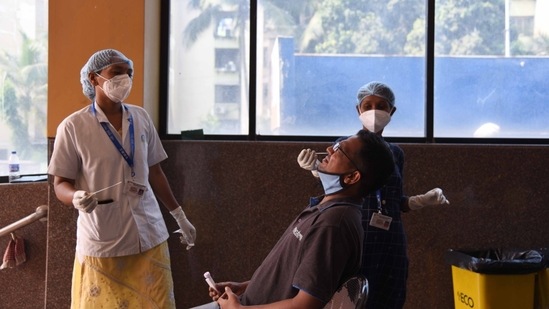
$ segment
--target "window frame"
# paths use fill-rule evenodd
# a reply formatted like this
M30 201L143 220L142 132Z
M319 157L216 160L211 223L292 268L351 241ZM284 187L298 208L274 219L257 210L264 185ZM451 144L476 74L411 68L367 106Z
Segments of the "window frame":
M34 14L32 21L25 10L19 11L21 7L17 6L17 14L10 17L15 19L16 24L15 29L11 29L3 33L9 37L12 31L19 33L18 38L12 38L14 42L9 43L6 45L18 44L27 45L23 43L27 40L31 43L29 46L35 46L29 49L36 54L32 57L25 57L28 59L33 59L33 63L25 65L29 67L34 67L39 66L41 72L46 72L41 76L44 82L37 85L42 86L46 88L41 88L44 94L39 96L40 100L32 101L40 105L40 109L43 108L44 117L41 117L37 123L35 119L28 119L20 122L25 125L32 123L45 134L36 139L36 134L30 134L27 127L28 140L30 146L26 149L33 153L30 159L25 160L24 153L26 147L19 148L15 143L8 148L2 148L8 152L6 160L9 165L9 153L13 150L17 150L20 160L20 178L14 182L9 182L9 172L6 170L0 174L0 184L18 184L48 182L47 166L49 150L49 138L46 133L48 117L47 109L48 79L47 71L49 67L48 59L49 47L50 43L48 39L48 27L49 23L48 18L50 0L43 3L31 5ZM22 50L14 54L18 59L25 54L25 47L18 46ZM29 81L24 80L19 82L29 89ZM40 165L38 168L21 168L29 163L32 166ZM29 26L34 29L30 31L25 31ZM35 56L43 52L43 57L37 57ZM18 113L21 108L19 105L16 109ZM4 126L7 120L3 119ZM37 125L43 122L43 126ZM36 159L39 157L45 160ZM5 81L0 84L5 85ZM45 166L46 170L41 169Z
M399 143L426 144L466 144L491 145L495 144L510 145L540 145L549 144L549 139L543 138L476 138L434 137L434 103L435 61L435 18L434 13L436 0L426 0L426 21L425 84L425 102L424 106L425 118L425 137L384 137L388 142ZM250 47L249 54L250 58L249 87L249 109L248 134L230 135L204 134L201 140L227 141L240 141L247 140L251 141L326 142L332 142L341 136L275 135L265 135L257 134L256 114L257 48L257 0L250 0ZM169 58L170 22L170 0L161 0L160 23L160 68L159 111L159 126L158 131L162 140L180 140L181 136L177 134L167 134L168 122Z

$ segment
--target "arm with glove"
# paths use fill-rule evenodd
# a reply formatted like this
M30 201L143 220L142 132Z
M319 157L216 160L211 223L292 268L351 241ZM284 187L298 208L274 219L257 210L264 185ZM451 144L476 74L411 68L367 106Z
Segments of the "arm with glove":
M85 213L90 213L95 209L98 204L98 200L95 195L83 190L78 190L74 192L72 202L73 206L80 211L87 212Z
M408 207L411 210L417 210L422 208L426 206L436 206L450 204L450 203L446 198L443 193L442 189L438 188L434 188L424 194L412 196L409 197L407 201Z
M56 195L60 201L64 204L68 206L72 206L80 211L87 213L91 213L95 209L98 204L98 200L95 196L86 191L82 190L76 190L74 185L75 181L71 179L55 176L54 179L54 188Z
M187 244L187 251L195 245L196 234L196 230L189 220L187 218L181 206L178 207L170 211L170 213L174 218L180 228L173 233L181 233L180 239L182 243Z
M187 245L187 251L195 245L196 233L196 229L187 218L185 213L175 198L166 177L159 163L149 168L149 181L153 190L158 198L165 206L176 221L179 227L179 229L173 233L181 233L181 242Z
M317 168L320 162L317 155L315 151L310 149L303 149L300 153L297 158L297 161L301 168L311 171L311 172L314 176L318 178L319 176L317 170Z

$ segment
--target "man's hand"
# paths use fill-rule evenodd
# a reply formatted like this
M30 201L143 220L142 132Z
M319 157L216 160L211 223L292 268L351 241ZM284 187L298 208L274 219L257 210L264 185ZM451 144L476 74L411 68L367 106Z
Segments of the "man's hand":
M85 213L90 213L95 209L98 204L98 200L97 199L94 195L90 195L87 191L82 190L78 190L73 194L73 198L72 202L74 207L80 211L87 212Z
M236 309L241 308L241 305L238 296L234 293L233 293L231 289L229 286L225 287L225 293L218 298L217 301L221 308L224 309Z
M216 289L214 289L210 287L209 290L209 296L213 299L211 300L216 301L222 296L218 291L223 292L221 291L225 291L226 288L230 288L231 291L235 294L239 296L243 294L247 287L248 282L223 282L219 283L215 284Z
M435 188L422 195L411 196L408 201L408 205L411 210L415 210L420 209L426 206L435 206L449 204L451 203L446 199L441 188Z

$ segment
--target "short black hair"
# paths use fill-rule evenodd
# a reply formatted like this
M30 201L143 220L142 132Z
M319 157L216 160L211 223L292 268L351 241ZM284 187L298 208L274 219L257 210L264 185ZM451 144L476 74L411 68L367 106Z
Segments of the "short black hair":
M361 182L363 197L381 188L386 185L395 168L395 165L392 152L386 142L378 135L369 131L361 129L356 134L362 142L362 146L359 151L359 156L360 160L357 164L362 175Z

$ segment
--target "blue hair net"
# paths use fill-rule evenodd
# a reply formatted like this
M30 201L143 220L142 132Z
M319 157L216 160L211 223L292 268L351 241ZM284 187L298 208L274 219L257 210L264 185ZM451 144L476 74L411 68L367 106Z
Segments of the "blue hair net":
M95 97L95 89L88 78L88 74L92 72L97 72L102 70L106 68L111 65L121 63L128 63L133 71L133 62L123 54L117 50L111 49L106 49L104 50L100 50L93 54L81 70L80 75L80 79L82 86L84 95L85 95L93 101Z
M358 105L366 96L376 96L381 98L385 100L389 103L391 107L395 107L395 97L390 87L383 83L379 82L370 82L360 87L357 93Z

